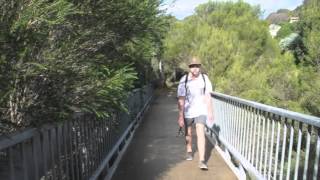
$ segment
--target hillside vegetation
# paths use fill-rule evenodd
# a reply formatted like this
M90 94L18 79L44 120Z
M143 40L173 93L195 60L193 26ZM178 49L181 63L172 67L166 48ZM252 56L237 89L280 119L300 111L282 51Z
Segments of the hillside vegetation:
M320 18L319 3L315 0L311 0L302 7L299 12L300 20L297 26L294 30L299 34L300 40L295 43L291 49L281 50L278 39L272 39L268 31L268 22L260 19L260 10L259 8L240 1L235 3L231 2L208 2L197 7L194 15L188 17L181 21L173 19L171 28L167 35L165 42L165 58L168 66L167 71L168 75L177 68L187 70L186 65L186 61L189 56L195 55L201 58L205 70L209 75L215 86L217 91L270 105L305 113L320 116L320 35Z

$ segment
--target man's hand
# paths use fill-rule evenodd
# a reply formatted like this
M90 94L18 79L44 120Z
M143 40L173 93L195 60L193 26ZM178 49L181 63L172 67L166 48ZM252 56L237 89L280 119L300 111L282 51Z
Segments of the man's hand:
M208 121L208 122L213 123L214 119L213 115L209 113L207 117Z
M207 127L212 128L214 123L214 117L210 114L208 114L207 117L207 122L206 123Z
M183 116L179 116L178 121L178 123L180 127L184 127L184 120Z

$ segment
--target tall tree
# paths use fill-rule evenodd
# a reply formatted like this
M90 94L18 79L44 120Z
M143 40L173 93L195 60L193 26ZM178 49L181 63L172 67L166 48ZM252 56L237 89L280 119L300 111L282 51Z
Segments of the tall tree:
M80 0L26 0L17 2L18 1L1 1L0 23L3 27L0 36L0 115L1 123L5 122L14 124L18 126L26 126L40 124L49 121L68 119L74 111L88 111L102 117L111 113L115 109L125 109L123 100L139 77L145 77L151 64L151 58L161 56L162 35L166 28L166 19L158 7L161 1L155 0L110 1ZM148 81L144 81L136 85L140 86Z
M296 50L298 60L302 65L301 69L303 73L301 76L302 81L301 90L301 102L305 110L310 112L315 115L320 116L320 2L316 0L309 0L305 1L301 11L299 26L300 34L302 38L302 42Z
M305 56L303 56L303 58L304 62L313 66L316 68L317 72L320 72L320 19L320 2L316 0L312 0L305 2L305 3L302 9L300 25L301 36L303 37L304 52Z

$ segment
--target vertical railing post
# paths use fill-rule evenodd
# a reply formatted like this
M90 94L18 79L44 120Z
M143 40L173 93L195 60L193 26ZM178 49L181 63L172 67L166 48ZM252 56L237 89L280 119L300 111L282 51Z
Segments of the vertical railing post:
M240 119L241 115L240 117L241 111L240 105L238 102L236 105L236 115L235 120L236 118L236 129L235 136L236 142L235 147L239 149L240 147L241 140L240 137L240 122L241 124Z
M313 180L317 180L319 175L319 163L320 159L319 161L320 157L320 128L318 127L316 131L316 148L315 161L313 171Z
M304 149L306 149L304 165L303 176L303 180L306 180L307 178L308 173L307 175L309 161L310 147L311 136L312 132L312 126L308 125L307 130L306 148Z
M280 142L281 134L280 129L281 131L281 126L280 117L278 116L275 117L277 118L276 121L277 126L276 143L275 159L274 162L275 160L274 165L275 163L274 168L273 174L275 180L277 178L278 166L279 158Z
M251 137L249 135L250 131L250 127L249 127L251 119L249 118L250 116L250 107L248 106L247 105L245 109L246 109L245 117L246 115L245 122L245 145L244 154L243 154L246 159L248 159L249 151L249 149L248 151L250 145L249 144Z
M281 158L280 171L280 175L279 179L282 179L283 177L283 173L285 158L286 147L287 135L287 120L286 118L283 124L283 134L282 143Z
M294 121L291 121L290 128L290 140L288 150L289 152L288 157L287 174L286 179L289 180L290 180L290 175L291 175L290 173L291 167L292 153L293 149L294 133Z
M298 126L299 126L298 129L298 142L296 150L296 156L295 160L296 159L294 171L294 180L297 180L298 178L298 172L300 171L298 171L300 160L301 143L302 139L302 123L300 122Z
M259 168L260 163L259 159L260 151L259 153L260 149L261 139L260 140L261 136L261 132L260 134L261 130L260 132L261 128L261 119L260 110L258 110L257 113L257 129L258 127L257 136L257 143L256 154L255 152L256 156L256 160L255 165L257 166L255 166L258 170Z
M256 161L255 155L256 153L255 154L257 147L258 136L257 133L258 135L257 131L258 121L257 123L258 119L258 114L257 116L258 110L256 109L254 109L253 116L254 125L253 132L253 141L252 154L252 158L251 156L252 161L251 162L253 166L257 166Z
M269 137L270 133L269 135L270 127L270 117L268 112L265 112L265 119L267 124L266 127L266 136L264 137L265 141L265 148L264 159L264 163L263 176L266 177L267 175L267 165L269 164L267 164L269 156L268 157L269 149Z
M273 114L271 118L272 119L271 132L271 138L270 147L271 145L270 149L270 153L268 154L270 154L268 158L269 159L268 166L268 170L267 179L270 180L271 178L272 166L272 162L274 155L273 157L274 152L273 154L274 146L274 139L275 133L274 135L275 131L275 115Z

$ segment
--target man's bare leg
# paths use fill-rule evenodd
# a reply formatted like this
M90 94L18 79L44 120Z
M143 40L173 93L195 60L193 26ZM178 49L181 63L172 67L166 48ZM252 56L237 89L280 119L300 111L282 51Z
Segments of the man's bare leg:
M186 144L187 152L192 152L192 126L189 126L187 129L186 140Z
M199 161L204 161L205 159L205 139L204 124L198 123L196 125L197 141L197 145L199 153Z

